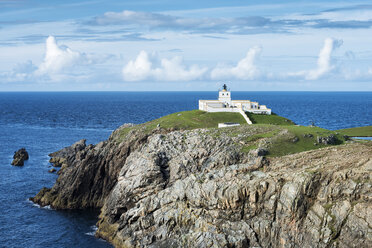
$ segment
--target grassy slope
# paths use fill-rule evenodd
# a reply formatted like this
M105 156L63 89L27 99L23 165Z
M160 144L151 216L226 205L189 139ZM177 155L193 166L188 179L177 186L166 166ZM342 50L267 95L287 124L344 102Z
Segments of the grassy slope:
M372 126L363 126L365 127L360 127L344 129L336 130L336 131L344 134L349 136L356 137L371 137L372 135Z
M269 150L269 156L280 156L328 146L329 145L316 144L316 138L320 136L324 137L332 134L336 135L340 145L344 142L343 134L338 134L334 131L327 130L317 127L296 126L293 122L285 118L275 115L251 115L257 124L251 125L243 125L239 127L235 127L216 129L218 132L233 136L241 136L241 142L238 142L238 145L242 146L242 151L247 152L258 147L262 141L269 140L268 146ZM117 137L119 142L125 139L128 133L132 130L140 130L149 134L159 124L162 129L187 130L199 128L216 128L218 123L227 122L233 122L245 124L244 118L238 113L211 113L195 110L171 114L149 122L120 130ZM306 136L303 134L309 134Z
M221 112L213 113L197 110L193 110L191 111L187 111L175 113L171 114L155 120L151 121L147 123L147 128L151 129L155 128L159 123L161 128L173 128L177 130L180 129L189 130L187 129L206 128L217 127L218 123L231 122L245 124L246 122L241 114L237 113L229 113Z
M255 114L247 112L246 113L248 117L249 117L253 124L263 124L282 125L295 125L295 123L288 119L277 115L275 114L269 115L259 114Z
M317 127L297 126L287 126L284 128L288 130L288 134L277 136L273 141L273 145L269 148L269 156L281 156L300 152L319 148L328 146L330 145L319 144L316 142L317 136L326 137L332 134L336 136L338 141L337 144L341 144L345 141L342 135L335 132ZM308 137L311 133L312 137ZM295 143L294 140L298 140ZM307 134L308 136L304 136Z
M227 113L221 112L213 113L197 110L193 110L191 111L186 111L174 113L139 125L121 130L118 139L119 142L124 139L129 131L135 129L143 129L144 132L149 133L159 125L163 129L186 130L201 128L210 128L217 127L219 123L231 122L243 124L246 124L246 121L240 113Z

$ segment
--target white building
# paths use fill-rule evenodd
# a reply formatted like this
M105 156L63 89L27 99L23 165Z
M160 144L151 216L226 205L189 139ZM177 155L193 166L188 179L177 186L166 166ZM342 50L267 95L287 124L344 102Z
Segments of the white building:
M223 84L223 90L219 91L219 95L218 100L199 100L199 110L210 112L238 112L240 113L249 112L257 114L266 114L271 115L271 109L267 108L266 105L259 105L258 102L253 102L249 100L231 100L231 92L227 90L226 84ZM246 116L245 114L242 116Z

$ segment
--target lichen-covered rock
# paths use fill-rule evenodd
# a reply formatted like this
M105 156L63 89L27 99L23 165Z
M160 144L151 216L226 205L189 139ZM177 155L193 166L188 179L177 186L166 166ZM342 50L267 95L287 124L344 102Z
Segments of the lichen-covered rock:
M241 148L246 146L247 137L258 132L271 132L276 127L247 127L243 126L232 129L200 129L188 131L173 131L157 128L151 131L144 129L120 129L114 132L108 140L95 145L85 146L81 149L70 148L66 156L58 155L65 160L60 170L56 183L51 189L43 188L32 200L42 205L50 205L55 208L101 208L98 224L97 236L106 239L117 247L326 247L367 247L372 241L371 221L372 217L372 188L371 184L372 162L371 158L372 150L370 143L346 145L326 148L275 158L264 158L271 140L266 138L257 141L258 146L244 152ZM281 130L277 135L286 135Z
M325 137L319 136L317 138L317 143L327 145L334 145L338 143L339 141L335 135L331 134L331 135Z
M80 151L84 150L86 147L86 140L84 139L78 141L72 145L68 147L66 147L56 152L49 154L50 158L51 157L49 161L54 167L61 167L65 164L66 164L68 158L73 156Z
M85 140L80 141L69 147L50 155L64 160L61 168L58 172L59 176L53 187L49 189L45 188L38 193L35 197L29 199L43 206L48 205L56 209L68 209L97 208L102 207L105 199L110 192L117 181L119 172L131 150L135 148L140 144L146 141L148 134L138 133L136 132L129 136L127 140L118 146L111 138L107 141L99 143L96 145L85 145Z
M97 235L110 241L118 247L356 247L367 247L372 241L372 230L370 225L372 216L372 198L371 181L372 163L370 159L371 147L362 145L349 145L343 147L313 151L272 159L268 167L266 160L259 157L236 164L222 164L201 170L195 170L173 181L172 186L163 188L164 183L159 175L158 180L143 178L150 173L144 172L140 179L123 168L117 184L109 195L101 213ZM149 160L148 149L141 150L143 155L138 160L136 176L140 174L139 164L145 165ZM135 183L154 181L153 186ZM144 168L153 171L156 165Z
M14 153L13 160L11 164L11 165L18 166L22 166L24 165L24 161L29 159L29 157L28 153L25 148L22 148L15 152Z

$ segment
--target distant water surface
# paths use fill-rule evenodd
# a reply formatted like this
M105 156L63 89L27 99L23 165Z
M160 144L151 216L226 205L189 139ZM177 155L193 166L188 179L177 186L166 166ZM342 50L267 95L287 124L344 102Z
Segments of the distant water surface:
M0 93L0 247L112 247L107 243L94 237L94 226L97 220L97 211L56 211L45 208L40 208L27 200L45 186L51 188L57 176L49 173L48 154L69 145L82 138L86 138L88 143L96 143L107 138L112 131L124 123L142 123L175 112L196 109L198 105L198 99L215 99L218 92L112 92L34 93ZM248 99L257 101L268 106L276 113L286 117L301 125L308 125L313 121L318 126L332 130L360 126L372 125L372 92L232 92L232 99ZM11 167L13 151L25 146L31 158L23 167Z

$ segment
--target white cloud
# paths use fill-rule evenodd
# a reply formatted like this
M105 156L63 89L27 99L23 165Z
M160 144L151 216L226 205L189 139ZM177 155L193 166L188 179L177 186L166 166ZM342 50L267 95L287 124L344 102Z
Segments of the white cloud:
M149 56L145 51L141 51L137 57L134 61L129 61L126 66L125 65L122 71L124 80L125 81L140 81L146 79L150 77L152 72L152 63L149 58Z
M261 53L261 48L256 46L250 49L249 50L244 58L239 61L236 66L231 67L227 66L223 66L219 65L211 71L211 78L215 80L229 79L233 78L243 80L251 80L256 78L260 76L260 71L257 67L255 63L259 57Z
M90 64L91 62L86 55L77 51L72 51L69 47L65 46L59 46L56 41L56 40L53 36L49 36L46 41L46 50L44 60L39 66L35 73L36 76L48 75L51 76L57 74L66 73L68 69L72 69L76 66Z
M153 79L159 81L189 81L201 79L204 77L208 69L205 67L201 67L197 65L192 65L189 67L185 66L181 57L177 56L170 59L165 58L161 59L160 64L157 66L158 59L156 55L150 56L146 51L141 51L135 60L129 61L123 68L122 72L124 81L138 81L149 80Z
M0 78L5 82L19 82L31 79L34 72L37 68L30 60L28 61L23 63L19 63L15 65L15 66L11 71L0 73Z
M342 45L343 41L331 38L326 38L324 42L323 48L321 50L318 56L317 64L317 68L312 70L295 72L296 73L288 73L289 76L302 76L307 80L315 80L320 78L330 73L336 69L336 67L332 62L332 54L334 50Z
M30 81L45 82L52 81L54 82L66 80L76 81L80 81L88 79L94 74L94 68L90 67L92 64L102 63L110 57L96 57L96 56L75 51L64 45L59 45L53 36L49 36L46 41L45 51L45 55L42 63L37 66L31 61L17 64L13 69L7 72L1 73L2 80L9 82L15 82Z

